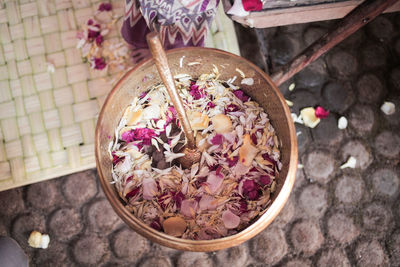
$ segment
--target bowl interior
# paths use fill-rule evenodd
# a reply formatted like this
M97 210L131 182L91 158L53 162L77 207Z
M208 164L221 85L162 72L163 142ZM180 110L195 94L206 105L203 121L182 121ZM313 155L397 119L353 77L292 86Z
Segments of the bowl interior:
M272 198L272 203L266 212L250 226L237 234L220 239L199 241L181 239L170 236L155 230L143 223L127 210L111 182L111 174L112 162L108 154L108 146L125 109L135 97L161 81L156 68L152 59L146 61L132 69L121 79L108 96L101 111L96 128L95 142L95 150L97 167L101 184L106 195L117 214L131 227L146 238L172 248L195 251L212 251L237 245L249 239L261 231L272 222L286 202L294 182L297 165L297 144L294 126L290 116L290 112L282 95L266 74L256 66L245 59L235 55L219 50L207 48L192 48L177 49L168 51L167 55L173 75L184 73L190 74L193 78L205 73L211 73L214 65L218 67L221 81L237 76L235 84L239 85L241 80L239 69L248 77L253 77L254 85L241 85L243 91L262 106L267 113L281 141L281 160L283 167L277 180L277 189ZM201 63L188 66L188 62L196 62ZM182 68L179 66L182 60Z

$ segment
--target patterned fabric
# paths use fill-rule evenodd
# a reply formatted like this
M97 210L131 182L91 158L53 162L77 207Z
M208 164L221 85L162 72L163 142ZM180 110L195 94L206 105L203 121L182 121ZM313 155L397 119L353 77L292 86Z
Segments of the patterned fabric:
M134 53L135 61L139 61L148 54L145 35L153 30L160 33L161 40L165 49L188 46L204 46L204 41L208 34L209 27L217 11L219 0L182 0L178 1L168 0L126 0L125 15L123 26L121 32L124 38L133 48L136 53Z

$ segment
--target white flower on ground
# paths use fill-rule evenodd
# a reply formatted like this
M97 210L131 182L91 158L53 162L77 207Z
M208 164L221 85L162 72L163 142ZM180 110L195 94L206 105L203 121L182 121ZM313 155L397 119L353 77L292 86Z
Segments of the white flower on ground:
M348 123L347 119L343 116L339 118L338 123L338 127L339 129L343 129L347 128Z
M30 235L28 241L29 246L33 247L34 248L40 248L44 249L48 248L48 245L50 241L49 235L45 234L43 234L37 231L33 231Z
M387 115L391 115L395 113L395 104L391 102L385 101L383 105L381 107L381 111Z
M350 157L347 161L347 162L340 166L340 169L349 168L355 168L357 161L357 159L352 156L350 156Z

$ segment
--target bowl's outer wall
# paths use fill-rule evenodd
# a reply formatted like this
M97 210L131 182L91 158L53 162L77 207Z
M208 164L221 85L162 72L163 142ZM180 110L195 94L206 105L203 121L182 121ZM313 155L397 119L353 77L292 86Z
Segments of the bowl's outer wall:
M196 48L192 47L172 50L167 52L170 67L173 75L184 73L190 74L193 78L205 73L211 73L215 64L219 68L221 81L237 76L235 84L240 84L241 78L237 69L243 71L247 77L252 77L255 83L251 86L241 85L242 89L264 108L268 114L272 124L282 144L281 151L281 160L283 167L277 181L277 190L273 197L273 201L267 212L249 227L235 235L209 241L198 241L176 238L155 230L144 224L126 209L115 188L111 183L112 179L111 174L112 162L108 153L108 147L111 140L114 136L114 132L125 109L131 102L133 98L161 81L156 68L152 59L146 61L129 71L119 82L109 94L103 106L97 123L95 139L95 150L97 167L102 187L113 208L124 221L137 232L153 241L173 248L194 251L213 251L237 245L251 238L268 226L281 210L286 202L294 183L297 166L297 140L294 125L291 119L290 112L282 95L267 75L255 65L245 59L221 50L206 48ZM190 62L199 62L200 64L186 66ZM183 56L183 68L180 68L180 61Z

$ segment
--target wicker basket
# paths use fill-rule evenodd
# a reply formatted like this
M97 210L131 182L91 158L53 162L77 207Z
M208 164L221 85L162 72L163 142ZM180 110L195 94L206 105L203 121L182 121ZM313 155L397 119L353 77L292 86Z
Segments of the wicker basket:
M112 163L107 152L110 141L109 136L113 136L116 127L125 109L133 98L160 81L153 59L145 61L131 70L121 79L108 96L102 109L98 120L95 137L95 151L97 167L101 184L105 194L116 212L128 225L140 234L153 241L172 248L193 251L213 251L230 247L237 245L248 240L266 228L278 214L285 204L292 189L294 183L297 166L297 143L294 125L291 119L290 112L282 95L266 74L255 65L243 58L221 50L205 48L192 48L171 49L167 54L169 62L173 75L186 72L195 78L204 73L210 73L213 68L213 64L219 68L221 73L221 79L225 80L239 75L237 68L243 71L247 77L253 77L255 83L251 86L242 85L242 89L263 107L268 114L273 125L282 143L281 152L281 160L283 167L277 182L277 189L272 199L272 203L266 212L249 227L234 235L219 239L199 241L187 240L170 236L155 230L143 223L127 210L111 182L111 173ZM200 62L201 64L187 66L188 62ZM180 64L184 55L183 66L181 69Z

